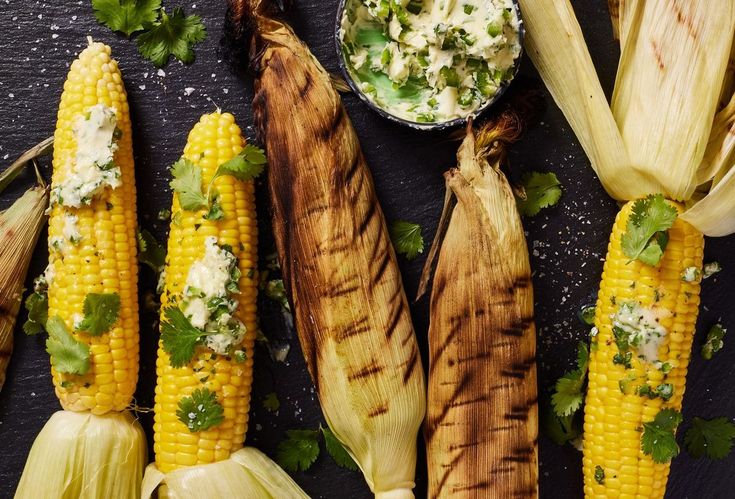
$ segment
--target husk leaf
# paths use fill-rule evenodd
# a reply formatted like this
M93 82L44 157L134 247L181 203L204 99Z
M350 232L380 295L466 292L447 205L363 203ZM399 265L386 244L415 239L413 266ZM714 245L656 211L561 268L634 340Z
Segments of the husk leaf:
M704 0L691 0L686 2L667 1L645 2L631 14L631 30L623 47L611 107L630 158L635 167L657 179L660 185L656 190L675 200L689 200L698 184L696 172L704 155L710 134L731 49L735 19L735 1L718 2L717 15L712 15L712 3Z
M0 213L0 391L5 381L5 375L13 347L13 332L22 299L23 286L36 242L47 217L44 214L48 201L48 189L39 186L28 190L6 210Z
M136 499L140 497L140 486L144 467L147 460L147 442L142 428L129 412L115 413L99 416L87 412L57 411L48 421L33 444L15 495L16 499L56 498L61 499Z
M659 186L654 177L632 166L621 136L601 87L579 25L569 1L547 0L520 0L527 32L526 43L527 52L538 70L555 101L565 115L591 162L592 167L611 196L619 200L635 199L657 191Z
M458 154L458 167L445 173L448 189L456 199L445 233L434 243L440 247L431 300L431 321L429 329L429 349L430 359L426 437L430 497L464 496L463 492L470 490L478 497L533 497L537 494L538 468L536 439L538 426L533 305L530 266L524 234L513 191L500 167L504 154L504 140L515 140L515 114L506 112L497 121L482 128L476 138L471 126ZM428 261L424 274L432 263Z
M209 498L278 499L308 499L308 495L298 486L284 470L257 449L250 447L245 447L232 454L228 459L210 464L185 467L165 474L159 471L153 462L146 469L142 487L142 498L146 499L152 496L157 487L162 486L159 490L159 496L174 499Z
M395 255L370 174L355 131L328 74L290 27L268 15L271 2L258 0L229 1L231 12L244 16L246 25L253 29L250 63L256 70L253 106L256 129L267 152L274 232L285 286L289 294L301 346L328 425L356 462L376 497L412 498L416 466L416 437L425 413L425 386L420 356Z

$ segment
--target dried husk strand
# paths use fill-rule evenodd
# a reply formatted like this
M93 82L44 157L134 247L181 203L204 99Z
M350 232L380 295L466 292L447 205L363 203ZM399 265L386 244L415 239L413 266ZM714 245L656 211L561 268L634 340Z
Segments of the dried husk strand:
M370 173L351 123L327 72L287 25L269 17L276 3L268 0L233 0L229 2L233 27L246 25L253 31L250 62L256 73L253 106L256 128L267 153L275 239L302 349L328 425L355 460L376 498L413 498L416 457L416 437L424 416L426 394L421 360L397 263Z
M538 497L537 430L538 426L533 295L529 260L525 238L513 191L500 167L504 161L506 145L516 139L520 131L519 120L510 109L475 133L470 124L458 154L458 166L445 173L448 195L442 222L424 271L421 293L425 288L434 258L438 257L430 302L428 407L425 436L426 440L430 497L481 497L485 498Z
M142 486L142 498L146 499L152 496L157 487L159 499L223 498L272 499L308 499L309 497L290 477L284 470L257 449L250 447L245 447L233 453L228 459L210 464L185 467L165 474L159 471L153 462L148 466Z

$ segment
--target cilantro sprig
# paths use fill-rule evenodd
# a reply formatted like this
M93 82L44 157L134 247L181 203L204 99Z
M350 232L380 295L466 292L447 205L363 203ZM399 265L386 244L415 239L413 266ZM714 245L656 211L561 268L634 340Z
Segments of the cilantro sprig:
M159 11L161 7L161 0L92 0L92 5L97 21L115 31L123 33L129 37L134 33L143 30L147 24L154 22L158 17Z
M522 177L521 181L525 197L519 196L516 199L519 212L522 216L532 217L538 214L542 209L556 205L562 196L561 184L555 174L551 172L547 173L529 172Z
M654 462L659 463L668 463L679 454L680 450L675 437L676 428L682 422L682 415L678 411L669 408L660 410L652 422L643 423L643 432L641 438L641 447L644 453L651 456Z
M179 420L193 433L207 430L220 424L224 421L224 411L222 406L218 401L215 393L206 388L202 388L194 391L191 396L185 397L179 401L178 408L176 413Z
M706 420L698 417L694 417L691 426L684 435L684 443L688 453L696 458L707 457L714 460L723 459L728 456L732 449L735 436L735 425L728 418L722 417Z
M185 210L190 211L195 211L207 207L208 203L207 197L202 192L202 187L201 168L189 160L182 157L171 166L171 171L173 178L170 183L171 189L178 193L180 206Z
M161 8L160 17L155 21L146 26L146 31L137 38L137 43L140 53L158 67L164 66L172 55L185 64L191 64L195 58L193 46L206 38L207 32L199 16L195 15L186 16L182 8L175 8L170 16Z
M138 249L138 259L140 263L149 266L157 275L161 273L165 266L166 248L156 240L156 239L149 231L145 229L137 233Z
M202 190L202 171L200 167L188 159L182 157L171 166L172 180L169 185L179 196L179 202L184 210L191 211L196 211L200 209L209 209L204 218L211 220L218 220L224 218L224 213L219 202L219 193L213 188L215 179L224 176L232 176L242 181L248 181L257 178L264 170L266 159L263 150L252 145L247 144L240 153L231 159L219 165L207 186L206 191Z
M652 266L657 265L662 257L669 240L668 231L673 225L677 217L677 209L667 202L663 195L657 194L635 202L627 223L626 232L622 237L621 243L623 252L629 258L631 262L637 259L646 264Z
M98 336L109 331L112 326L118 319L121 302L120 297L117 293L106 294L88 293L83 304L84 318L75 329L93 336Z
M279 443L277 451L277 461L285 470L293 472L301 471L305 471L310 468L317 459L320 453L319 442L319 430L297 429L286 431L286 438Z
M161 323L161 338L163 349L169 356L171 365L176 368L185 366L192 360L197 346L201 344L206 334L206 333L194 327L189 320L179 308L174 306L164 310L165 321Z
M320 425L319 429L298 429L286 431L286 438L280 442L277 452L277 462L285 469L292 472L308 470L316 461L321 453L320 444L320 436L324 437L326 450L338 466L351 470L357 470L357 465L338 439L328 427Z
M567 373L557 380L555 387L555 391L552 395L552 404L555 414L560 417L571 416L581 408L584 400L584 386L587 375L589 360L589 352L587 346L584 342L579 342L577 356L577 369Z
M419 253L423 253L424 247L424 241L421 233L422 229L420 225L406 221L398 220L390 224L389 229L390 237L396 252L403 255L410 260L414 259Z
M262 402L262 406L267 410L274 413L278 411L280 407L280 400L275 392L269 392L264 398Z
M172 56L187 65L195 60L193 46L205 40L207 33L199 15L186 16L183 9L176 7L170 16L162 7L161 0L92 0L92 6L98 22L113 30L124 34L128 37L139 32L136 40L141 55L158 67L164 66Z
M90 350L89 346L76 340L68 330L63 320L58 316L53 316L46 322L46 329L49 335L46 341L46 350L50 354L52 363L57 372L68 374L84 375L89 371L90 365Z
M47 294L35 291L26 298L25 307L28 313L28 317L26 321L23 325L23 331L28 335L35 335L44 331L46 323L48 320L48 301Z

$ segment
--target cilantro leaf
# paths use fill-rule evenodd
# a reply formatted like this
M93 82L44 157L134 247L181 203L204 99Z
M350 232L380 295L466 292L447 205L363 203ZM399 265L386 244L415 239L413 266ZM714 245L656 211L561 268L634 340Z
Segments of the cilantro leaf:
M735 439L735 425L728 418L722 417L706 420L695 416L692 421L692 425L685 434L684 441L687 450L693 457L698 458L705 456L711 459L717 460L725 458L731 452L733 445L733 439Z
M666 231L671 228L677 217L677 209L668 203L662 194L656 194L635 202L627 223L626 232L622 237L621 242L623 253L633 261L637 259L648 265L655 266L659 262L668 243L668 235Z
M319 440L319 430L290 430L286 432L286 439L279 443L277 451L277 462L285 469L292 472L305 471L314 463L320 454Z
M190 362L194 355L196 347L201 343L202 339L206 334L192 325L190 321L178 307L169 307L164 312L165 320L161 325L161 339L163 348L169 356L171 365L176 368L182 367Z
M212 179L212 183L217 177L228 175L232 176L242 181L248 181L258 177L263 172L266 162L266 158L263 150L248 143L240 153L228 161L219 165Z
M52 363L56 371L61 373L82 375L88 373L90 366L90 351L89 346L76 340L69 332L63 320L59 316L55 316L48 319L46 326L49 336L46 341L46 349L52 358Z
M399 220L392 223L389 228L390 237L397 253L405 255L407 259L411 260L415 258L419 253L423 253L424 247L424 241L421 232L421 226L410 222Z
M194 57L193 46L206 38L206 30L198 15L185 16L183 9L176 7L170 17L162 8L159 19L147 25L147 31L138 36L137 42L140 53L158 67L164 66L172 55L185 64L193 63Z
M327 451L338 466L354 471L358 469L356 463L341 443L334 434L329 427L320 427L324 437Z
M264 398L262 402L263 407L270 412L274 412L274 413L278 411L280 407L280 401L275 391L267 394Z
M171 170L173 179L170 183L170 187L179 194L179 203L184 210L193 211L208 207L208 202L207 198L202 192L201 169L200 167L187 159L183 157L172 165Z
M118 319L120 307L120 298L117 293L107 294L88 293L83 304L84 318L78 325L77 330L84 332L93 336L98 336L109 331L111 327Z
M28 335L34 335L44 331L44 327L48 319L48 299L46 293L42 294L37 292L32 292L27 298L25 302L25 307L28 313L27 321L23 325L23 331Z
M214 221L221 220L225 217L225 213L222 207L221 202L221 197L217 191L213 195L209 196L209 211L203 216L207 220Z
M144 29L145 25L156 21L161 5L161 0L92 0L92 5L95 16L100 23L115 31L121 32L129 37L132 33Z
M562 195L561 184L555 174L551 172L547 173L531 172L524 175L521 180L523 188L525 192L525 199L518 197L517 202L518 209L521 215L531 217L537 215L541 209L556 205Z
M540 406L540 423L545 435L559 445L563 445L580 437L582 433L582 425L580 419L579 414L573 414L568 416L560 417L554 412L549 401L545 399Z
M577 365L577 369L567 373L557 380L555 387L555 391L552 395L552 404L556 415L560 417L570 416L580 409L584 401L584 396L583 389L587 374L589 354L586 344L580 341L578 345Z
M178 408L176 413L179 420L193 433L207 430L220 424L224 421L224 414L223 407L218 401L215 393L206 388L202 388L194 391L191 396L182 398L178 404Z
M652 456L653 461L657 463L668 463L679 454L680 449L676 441L675 434L676 429L682 420L682 414L673 409L661 409L651 422L643 423L643 432L641 438L641 447L644 453Z
M139 262L148 266L157 274L161 272L165 266L166 248L158 242L154 236L148 231L144 229L137 234L138 246L138 258Z
M715 324L710 329L707 335L705 344L701 347L701 356L706 360L711 360L714 354L720 351L724 344L723 340L727 330L720 324Z

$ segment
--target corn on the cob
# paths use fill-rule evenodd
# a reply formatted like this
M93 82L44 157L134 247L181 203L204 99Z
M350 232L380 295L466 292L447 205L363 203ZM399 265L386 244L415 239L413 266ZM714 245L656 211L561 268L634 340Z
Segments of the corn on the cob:
M358 464L375 496L412 497L416 458L416 435L425 413L425 386L419 353L397 264L371 177L348 116L326 72L288 26L267 16L275 3L267 0L234 0L229 3L235 28L246 23L255 30L254 38L259 50L251 50L253 66L258 68L253 106L257 131L265 145L269 163L269 180L274 211L274 230L284 281L290 296L300 342L328 425Z
M664 496L670 463L657 463L641 449L641 429L643 423L652 421L662 408L681 409L687 371L699 304L700 279L683 279L688 268L701 269L704 243L702 234L687 223L678 218L669 232L669 241L658 267L649 266L638 260L630 262L621 247L621 239L626 230L633 203L629 202L621 209L613 228L599 292L595 320L597 331L590 354L589 381L585 410L583 457L585 492L588 497L655 498ZM632 354L629 369L620 360L615 328L619 326L621 308L637 310L636 314L653 317L665 332L660 345L642 358ZM663 397L649 398L647 394L661 386ZM604 480L595 479L595 471L598 466L604 471Z
M56 392L64 409L50 420L35 442L15 497L108 497L139 498L142 467L146 452L146 443L138 423L127 414L115 414L129 407L136 384L138 369L138 323L135 190L131 126L126 94L117 62L110 57L110 47L89 39L89 45L72 64L62 94L55 137L49 230L49 266L45 275L48 286L49 349ZM118 310L105 315L109 325L92 327L86 316L96 312L83 305L89 297L105 297L118 305ZM76 416L68 411L85 413Z
M680 408L697 309L699 284L681 280L681 268L698 269L701 263L702 235L721 236L735 232L735 169L730 159L733 100L728 63L735 36L735 0L718 2L716 16L711 15L712 3L705 0L682 2L633 2L625 0L610 1L620 36L621 56L611 111L606 102L569 0L519 0L526 17L528 52L584 147L605 189L618 199L627 201L657 193L686 203L677 207L680 215L669 232L671 239L658 266L650 267L621 254L621 234L625 229L631 207L624 208L613 232L597 311L598 337L591 359L585 423L585 494L596 497L662 497L669 465L652 463L651 457L641 454L642 437L636 426L655 418L658 406ZM672 364L661 370L622 355L611 342L611 328L622 305L628 311L641 306L643 318L651 319L652 309L671 312L670 318L659 317L667 333L658 353ZM732 103L716 114L720 101ZM672 382L660 383L665 369ZM650 398L644 400L630 389ZM631 369L622 369L630 359Z
M174 194L162 306L163 335L158 350L154 427L155 464L150 465L146 473L143 495L148 498L162 482L161 494L173 497L229 497L246 494L250 497L278 496L278 487L291 491L283 497L302 497L303 493L279 468L264 457L255 463L242 458L258 451L242 448L247 428L253 365L253 346L257 329L256 307L257 289L257 229L254 182L241 180L229 175L216 175L217 168L241 154L245 142L232 114L217 112L203 116L190 133L182 158L200 173L202 188L216 192L219 215L212 217L208 206L192 209L181 201L181 191ZM178 352L168 346L167 328L177 326L170 313L177 309L201 335L190 358L178 361ZM210 406L185 408L188 401L207 393ZM274 473L277 486L257 478L258 470L268 476ZM202 426L196 419L197 412L208 410L198 416L215 418ZM178 329L172 335L181 335L186 332ZM203 304L207 307L207 313L197 307ZM209 308L216 300L217 308Z
M514 195L500 167L507 142L517 138L519 123L514 113L507 111L495 122L488 123L475 135L471 126L458 154L459 166L445 173L448 189L458 201L449 216L446 208L443 217L450 216L445 234L435 241L425 271L427 280L435 249L440 246L431 299L431 320L429 330L430 365L426 433L429 486L429 497L475 497L480 498L537 497L537 431L538 427L533 300L530 267L524 234Z
M221 176L213 183L220 194L224 218L216 221L205 220L206 211L189 211L181 208L178 195L174 196L172 211L174 219L170 230L164 292L162 296L162 321L167 321L165 310L180 301L193 263L204 258L207 238L216 238L217 245L229 245L237 259L240 272L239 292L232 296L238 303L235 315L245 326L246 332L241 344L234 346L243 352L242 360L216 353L206 346L199 346L195 356L189 364L179 368L173 367L169 356L161 344L158 351L154 436L155 459L159 470L165 473L181 467L210 463L228 458L230 454L242 446L247 427L253 364L253 345L257 328L256 313L257 277L257 229L253 181L243 182L231 176ZM244 145L244 139L232 115L219 112L202 116L190 133L183 156L201 168L202 180L205 186L210 182L218 166L240 153ZM208 431L193 433L180 421L176 414L180 400L198 388L206 388L215 393L224 410L224 421Z

